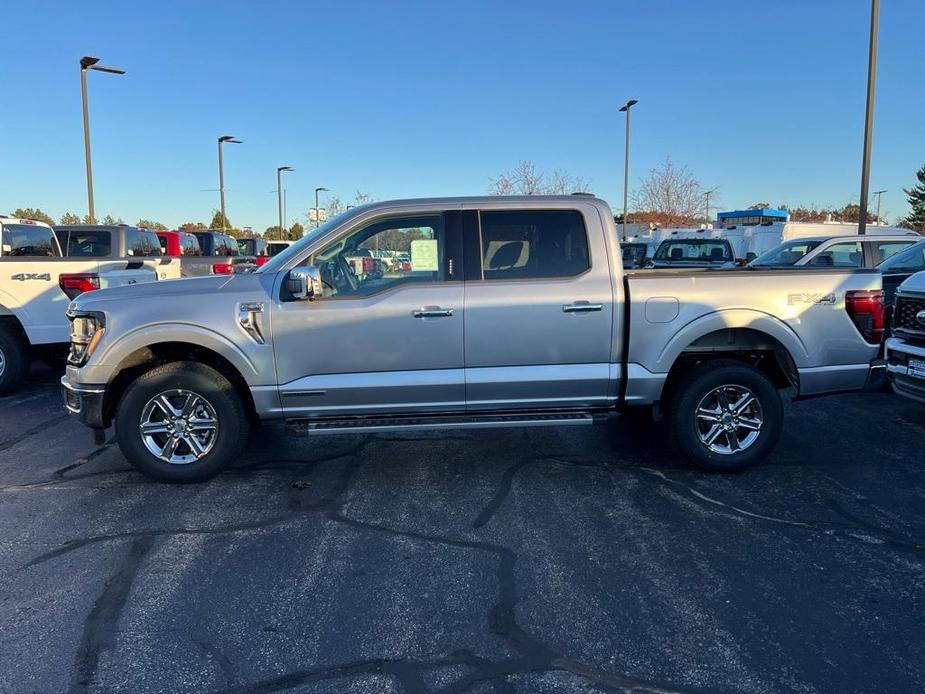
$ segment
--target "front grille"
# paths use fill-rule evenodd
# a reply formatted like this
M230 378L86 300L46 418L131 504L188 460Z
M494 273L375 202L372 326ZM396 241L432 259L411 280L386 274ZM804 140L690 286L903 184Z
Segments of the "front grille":
M894 307L893 324L893 328L894 332L905 333L915 336L920 336L925 337L925 326L917 320L917 314L925 309L925 297L916 297L897 295Z

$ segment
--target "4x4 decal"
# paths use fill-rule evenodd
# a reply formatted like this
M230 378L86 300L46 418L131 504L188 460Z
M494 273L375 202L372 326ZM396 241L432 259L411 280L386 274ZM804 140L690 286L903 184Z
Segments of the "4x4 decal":
M19 281L38 280L51 281L50 273L19 273L11 276L10 279Z

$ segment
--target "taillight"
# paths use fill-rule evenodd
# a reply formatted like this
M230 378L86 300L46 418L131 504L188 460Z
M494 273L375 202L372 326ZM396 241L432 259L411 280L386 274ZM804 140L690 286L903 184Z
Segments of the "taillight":
M233 265L229 263L216 263L212 265L212 272L215 274L233 274L234 270Z
M100 288L99 276L95 273L71 273L59 275L59 286L69 299L73 299L85 292L96 290Z
M884 294L882 290L852 290L845 293L845 309L865 341L872 345L880 344L883 338L886 321L886 313L884 303Z
M269 256L257 256L255 260L256 267L260 267L265 264L269 261Z

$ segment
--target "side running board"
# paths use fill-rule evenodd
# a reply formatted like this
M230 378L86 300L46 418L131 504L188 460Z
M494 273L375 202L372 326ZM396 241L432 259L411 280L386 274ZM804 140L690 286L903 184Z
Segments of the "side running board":
M372 417L348 419L329 419L319 420L299 419L287 420L286 424L288 433L298 436L314 436L402 430L427 430L481 428L510 428L523 427L589 425L609 419L607 414L547 412L501 415L443 415L412 417Z

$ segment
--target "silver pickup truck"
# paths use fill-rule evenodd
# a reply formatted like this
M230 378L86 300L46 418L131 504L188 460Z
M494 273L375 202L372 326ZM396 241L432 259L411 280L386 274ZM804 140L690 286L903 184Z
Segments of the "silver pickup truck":
M355 208L313 230L252 274L208 277L91 292L71 303L72 347L62 384L66 407L101 437L112 422L123 454L144 473L164 481L194 481L211 477L239 455L255 420L285 420L293 431L315 435L400 430L592 424L635 408L654 408L663 420L670 444L693 463L713 471L740 470L768 456L782 432L782 389L801 397L864 388L877 362L884 321L880 277L875 271L830 268L806 270L624 270L611 209L601 199L578 195L428 199L377 203ZM365 248L407 255L411 261L361 278L348 260Z

